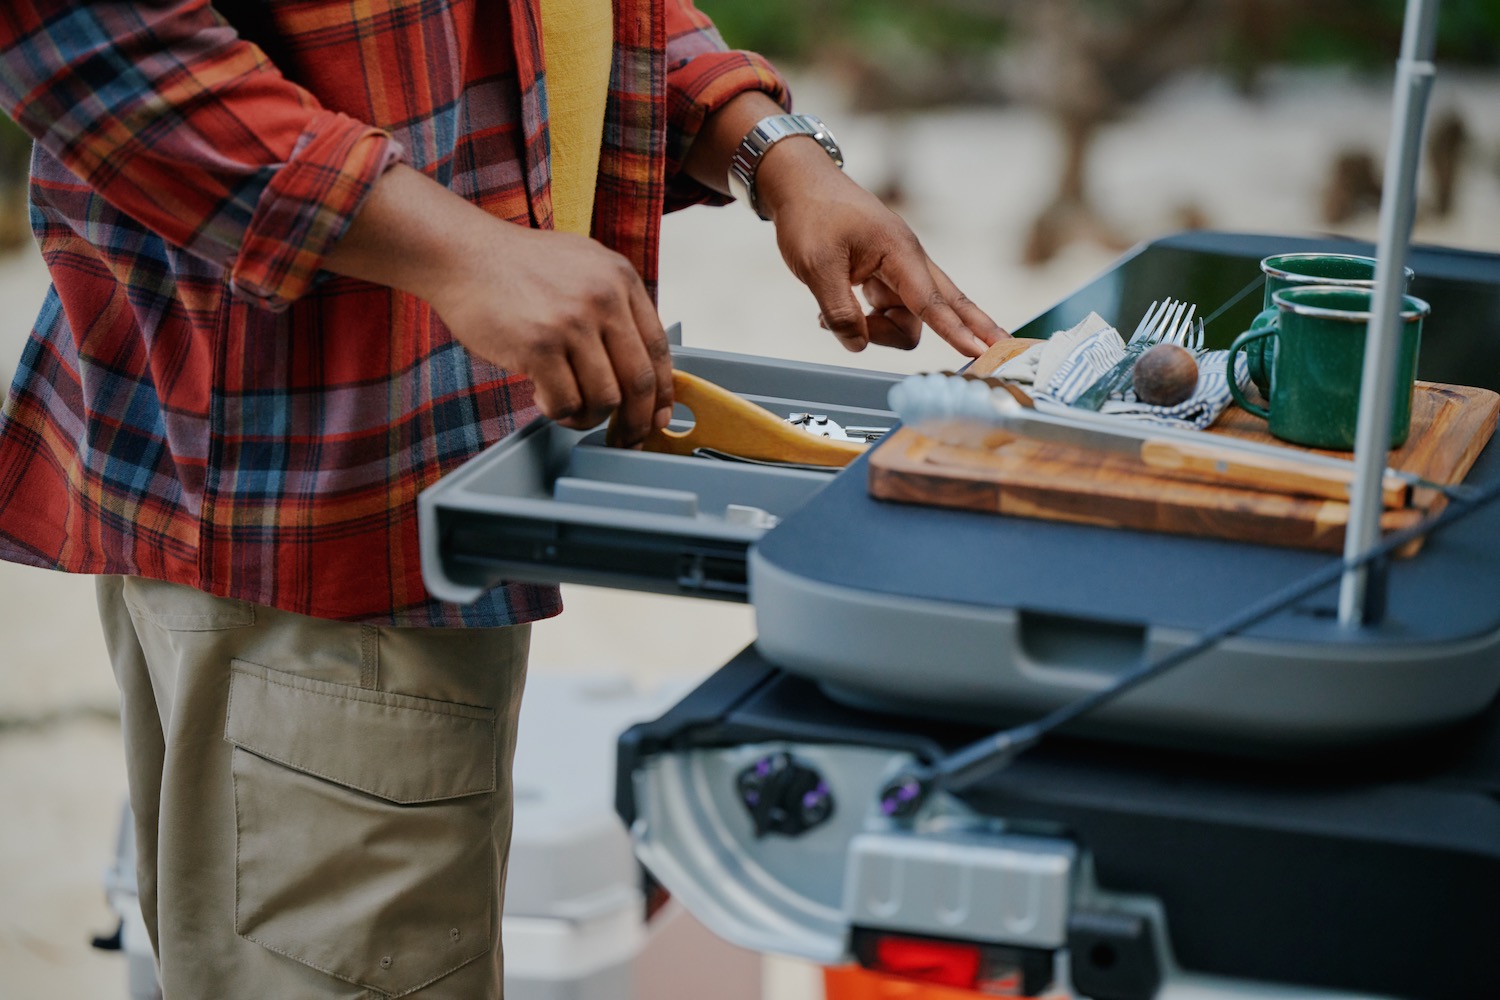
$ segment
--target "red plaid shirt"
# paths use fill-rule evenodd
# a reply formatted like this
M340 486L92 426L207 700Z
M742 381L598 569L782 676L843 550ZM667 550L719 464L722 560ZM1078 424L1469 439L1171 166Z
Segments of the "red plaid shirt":
M150 576L306 615L404 625L496 625L542 618L561 609L555 589L514 585L463 609L430 599L421 582L415 497L440 476L535 415L530 382L467 355L420 299L319 270L382 170L400 157L500 218L545 229L553 224L538 0L372 0L334 5L308 0L155 0L151 2L11 0L0 7L0 102L37 140L32 186L34 227L53 280L0 419L0 558L77 572ZM743 90L765 90L786 104L783 82L758 56L729 51L691 0L614 0L615 48L592 235L631 259L654 291L662 211L714 197L678 169L706 115Z

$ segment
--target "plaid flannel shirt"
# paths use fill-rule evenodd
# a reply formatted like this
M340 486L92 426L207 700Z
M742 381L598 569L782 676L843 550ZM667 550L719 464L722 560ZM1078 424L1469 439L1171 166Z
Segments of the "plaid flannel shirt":
M421 584L416 496L438 477L536 415L529 381L467 355L422 300L319 270L382 170L400 157L499 218L546 229L552 225L545 91L537 0L374 0L332 5L315 0L10 1L0 8L0 103L37 140L32 173L33 225L53 280L0 418L0 558L76 572L149 576L306 615L400 625L499 625L545 617L561 609L555 588L512 585L466 608L433 601ZM781 78L759 57L729 50L691 0L614 0L615 48L592 235L632 260L654 293L662 212L716 197L678 171L706 115L744 90L763 90L788 103Z

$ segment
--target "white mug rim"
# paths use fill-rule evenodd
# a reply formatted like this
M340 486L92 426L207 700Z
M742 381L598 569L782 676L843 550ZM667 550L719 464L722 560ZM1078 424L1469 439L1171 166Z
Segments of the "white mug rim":
M1345 278L1308 276L1289 271L1271 261L1289 261L1319 258L1338 258L1369 263L1373 267L1379 264L1376 258L1363 255L1308 251L1273 254L1261 259L1260 266L1267 279L1273 277L1300 285L1339 285L1353 287L1373 287L1375 278ZM1409 267L1404 267L1403 272L1408 284L1414 276L1414 271Z
M1273 303L1278 309L1304 316L1343 321L1368 325L1372 315L1371 310L1348 310L1297 302L1293 299L1282 300L1284 296L1298 295L1304 293L1366 291L1362 289L1351 289L1346 285L1330 284L1323 285L1301 285L1275 292L1272 297ZM1403 293L1400 317L1405 323L1419 320L1431 314L1431 307L1427 301ZM1374 290L1366 290L1372 298Z

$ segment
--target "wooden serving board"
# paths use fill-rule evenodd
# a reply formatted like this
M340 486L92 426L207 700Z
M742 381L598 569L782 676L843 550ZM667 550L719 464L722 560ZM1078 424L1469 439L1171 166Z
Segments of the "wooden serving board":
M879 444L870 459L870 493L882 499L1052 520L1340 551L1350 508L1346 502L1275 493L1171 476L1150 468L1133 457L1014 438L990 450L944 445L904 427ZM1460 483L1495 430L1500 411L1500 395L1486 389L1418 381L1413 400L1412 428L1405 446L1391 453L1391 466L1441 484ZM1208 433L1290 446L1270 436L1263 421L1232 405ZM1382 531L1397 531L1442 508L1447 499L1434 491L1418 489L1408 507L1383 512ZM970 371L984 375L1032 342L1002 342L975 363ZM1398 553L1409 556L1420 548L1420 539Z

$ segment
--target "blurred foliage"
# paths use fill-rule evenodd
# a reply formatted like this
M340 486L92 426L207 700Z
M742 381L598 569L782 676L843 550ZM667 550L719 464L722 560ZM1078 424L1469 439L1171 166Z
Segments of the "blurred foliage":
M31 139L9 118L0 113L0 182L8 182L19 173L24 176L27 170L31 149Z
M976 51L996 48L1005 38L1005 19L996 13L996 5L983 0L914 4L907 0L698 0L697 6L713 19L730 46L756 51L774 59L803 62L816 57L827 47L889 42L894 35L928 50Z
M23 245L30 239L28 213L27 180L32 140L10 119L0 113L0 252L11 250Z
M774 59L804 63L820 59L829 48L866 45L889 52L898 37L905 45L937 53L967 53L1000 47L1012 34L1016 3L1040 3L1048 0L929 0L915 5L908 0L698 0L698 6L713 18L730 45L760 52ZM1372 70L1390 66L1397 53L1407 0L1243 0L1205 0L1254 14L1254 7L1275 23L1269 34L1272 47L1257 46L1253 57L1296 64L1345 65ZM1440 9L1438 58L1446 64L1500 67L1500 0L1445 0ZM1116 0L1093 0L1103 16L1117 17L1135 5ZM1245 59L1233 36L1222 58L1231 69Z
M1407 0L1348 0L1324 3L1301 4L1292 9L1292 26L1298 30L1283 31L1281 58L1291 63L1350 65L1361 69L1377 70L1390 66L1398 53ZM1500 64L1500 3L1495 0L1444 0L1439 11L1437 60L1443 64L1495 67Z
M835 5L845 9L851 31L856 38L896 34L923 48L956 52L973 52L993 49L1005 41L1007 35L1005 21L979 4L924 5L892 0L843 0Z
M1250 92L1258 70L1268 64L1341 65L1372 72L1388 71L1397 55L1407 0L1071 0L875 0L697 0L699 7L714 19L728 43L786 62L838 64L857 82L860 96L873 106L916 106L947 101L1004 99L994 73L993 55L1008 43L1023 47L1034 40L1027 31L1044 3L1080 10L1102 22L1126 22L1178 6L1184 13L1215 13L1222 29L1214 40L1203 37L1198 64L1218 65ZM1444 66L1500 67L1500 0L1443 0L1440 10L1438 62ZM26 228L24 187L31 142L12 121L0 115L0 247Z

